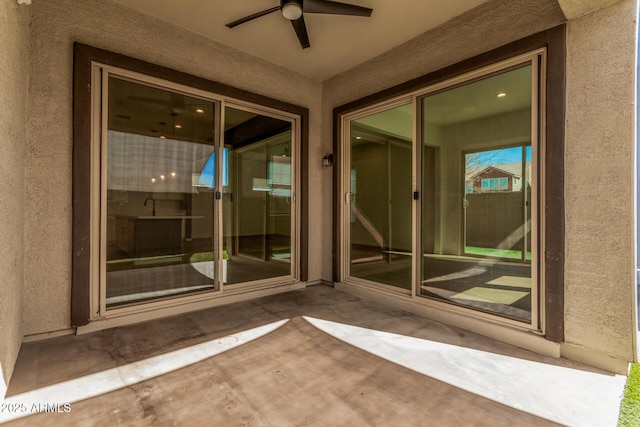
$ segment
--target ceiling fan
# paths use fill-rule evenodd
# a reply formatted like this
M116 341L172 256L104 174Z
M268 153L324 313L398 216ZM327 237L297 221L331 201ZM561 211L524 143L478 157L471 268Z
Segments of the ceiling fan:
M313 14L329 14L370 17L373 9L340 2L325 0L281 0L279 6L264 10L226 24L227 27L233 28L239 25L274 12L279 11L286 19L290 20L294 30L303 49L310 47L308 35L304 19L304 14L308 13Z

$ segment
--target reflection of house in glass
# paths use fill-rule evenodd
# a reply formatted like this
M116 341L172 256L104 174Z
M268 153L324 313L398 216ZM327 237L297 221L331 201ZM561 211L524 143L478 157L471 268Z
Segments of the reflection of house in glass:
M465 179L467 193L504 192L520 191L522 187L522 163L507 163L509 164L490 165L480 170L469 170Z

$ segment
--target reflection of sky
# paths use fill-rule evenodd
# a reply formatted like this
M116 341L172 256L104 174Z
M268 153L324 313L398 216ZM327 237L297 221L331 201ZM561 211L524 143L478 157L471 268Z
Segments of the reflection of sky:
M201 173L198 183L198 185L203 186L210 188L215 188L215 152L211 154L211 155L207 161ZM223 186L228 186L228 148L223 148L223 165L222 169L223 177Z
M472 153L467 155L467 167L474 166L480 166L522 162L522 147L513 147L504 149ZM532 146L526 146L526 159L529 163L532 158Z

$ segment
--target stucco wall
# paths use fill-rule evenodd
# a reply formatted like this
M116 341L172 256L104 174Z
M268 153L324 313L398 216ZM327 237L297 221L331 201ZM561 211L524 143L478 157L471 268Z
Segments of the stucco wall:
M334 108L349 102L445 67L527 36L555 26L564 22L564 17L556 0L492 0L421 35L404 44L331 79L324 82L323 106L323 136L324 151L332 151L333 131L333 121L332 112ZM332 219L332 210L333 196L330 183L324 186L324 227L330 230ZM323 278L330 279L332 270L331 241L324 241Z
M309 228L309 254L319 253L322 233L321 222L321 203L322 171L317 153L320 139L320 102L322 89L320 83L241 52L208 40L148 16L144 16L106 0L58 0L54 1L35 1L31 7L30 83L26 161L25 244L25 288L24 321L25 335L58 330L70 327L71 256L72 116L72 48L74 41L110 50L302 106L310 109L310 139L309 186L311 190ZM310 257L309 280L319 280L321 265L316 257Z
M566 342L630 360L632 356L632 335L635 329L633 320L634 254L633 230L634 218L633 196L634 192L634 136L635 0L626 0L569 23L567 39L567 94L565 178L566 230L565 293Z
M23 250L24 172L24 153L27 94L27 61L29 37L28 16L28 7L18 5L14 2L0 2L0 45L2 49L0 60L0 146L0 178L2 198L0 202L0 243L0 322L0 400L4 397L8 380L12 374L15 361L23 338L22 325Z
M633 359L634 310L633 183L634 69L636 0L625 0L569 22L567 50L567 103L565 193L566 208L565 323L566 341L576 347L627 360ZM493 0L376 58L325 82L323 100L323 141L329 151L332 138L332 112L333 108L436 70L564 22L562 12L556 0ZM324 271L331 271L331 251L325 247ZM331 186L325 185L324 198L327 208L332 201ZM331 224L331 212L325 207L324 224Z

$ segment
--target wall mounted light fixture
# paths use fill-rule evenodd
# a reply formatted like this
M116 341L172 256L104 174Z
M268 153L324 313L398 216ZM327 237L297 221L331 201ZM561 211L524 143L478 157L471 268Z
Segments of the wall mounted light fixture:
M333 154L327 153L322 158L322 167L331 167L333 164Z

